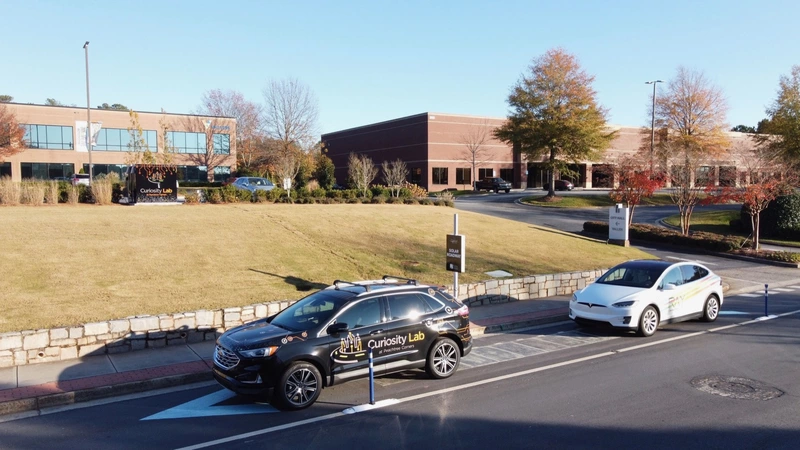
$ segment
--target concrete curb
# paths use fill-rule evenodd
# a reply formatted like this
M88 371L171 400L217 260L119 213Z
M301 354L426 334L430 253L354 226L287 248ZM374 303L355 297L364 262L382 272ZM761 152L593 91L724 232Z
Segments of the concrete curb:
M208 371L169 376L145 380L73 391L46 395L37 397L0 402L0 416L31 411L40 411L46 408L68 405L111 397L124 395L212 380L212 372Z

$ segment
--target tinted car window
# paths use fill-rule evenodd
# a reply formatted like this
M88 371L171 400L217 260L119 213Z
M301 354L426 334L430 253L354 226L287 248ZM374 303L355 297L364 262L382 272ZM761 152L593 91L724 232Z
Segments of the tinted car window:
M392 320L414 318L426 313L433 312L427 300L426 302L423 295L414 293L400 294L389 296L388 301L390 316Z
M651 288L660 275L660 270L652 268L628 267L619 267L609 271L597 280L597 283L633 287L640 287L647 288Z
M689 265L685 265L680 267L683 275L684 281L686 283L692 282L703 278L708 275L708 271L702 267Z
M381 311L380 300L377 298L361 301L349 307L338 316L336 318L336 323L346 323L349 329L354 329L377 324L381 322Z
M321 291L310 295L290 306L275 316L270 323L279 327L292 331L301 331L308 330L325 323L332 317L335 312L339 310L349 297L331 295L324 291Z
M662 282L662 287L669 283L675 284L673 285L678 286L683 285L684 281L682 272L680 267L675 267L668 272L665 276Z

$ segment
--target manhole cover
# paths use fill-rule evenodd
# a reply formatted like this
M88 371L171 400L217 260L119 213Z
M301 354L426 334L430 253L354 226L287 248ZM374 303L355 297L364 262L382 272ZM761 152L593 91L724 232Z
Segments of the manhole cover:
M691 385L701 391L726 397L750 400L769 400L781 396L784 392L776 388L757 381L741 377L721 376L712 375L697 377L691 380Z

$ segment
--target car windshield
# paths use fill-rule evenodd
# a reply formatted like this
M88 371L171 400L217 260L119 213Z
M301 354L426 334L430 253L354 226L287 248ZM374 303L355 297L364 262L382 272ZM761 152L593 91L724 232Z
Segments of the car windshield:
M663 272L663 268L659 267L642 267L620 266L612 269L607 272L596 281L596 283L630 287L647 288L652 287Z
M262 178L251 178L248 182L252 185L261 186L265 186L269 185L269 183L266 179Z
M342 291L323 290L310 295L300 300L279 313L272 319L271 324L293 332L300 331L306 331L316 327L327 323L336 311L337 311L353 297L353 294Z

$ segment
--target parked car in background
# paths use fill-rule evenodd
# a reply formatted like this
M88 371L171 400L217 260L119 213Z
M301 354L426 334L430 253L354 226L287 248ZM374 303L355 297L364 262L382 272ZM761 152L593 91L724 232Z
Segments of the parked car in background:
M90 183L90 178L89 174L73 174L71 178L70 177L70 181L73 186L82 185L87 185L87 187Z
M257 191L269 191L275 188L275 185L268 179L260 177L240 177L230 184L239 189L250 191L251 193L255 193Z
M493 191L497 193L502 190L506 193L509 193L512 187L511 183L506 181L499 177L491 177L478 181L475 185L475 189L479 191L484 190L488 190Z
M444 379L454 374L462 357L467 355L473 346L469 326L469 308L438 286L422 284L413 279L385 276L381 279L355 282L336 281L330 286L305 297L274 316L229 329L216 340L213 375L221 385L239 394L260 396L272 393L274 403L286 409L295 410L307 407L316 402L322 388L370 375L370 349L377 375L413 369L424 368L432 379Z
M555 190L558 191L565 191L563 190L569 191L573 190L574 186L572 182L565 180L555 180ZM543 190L549 190L550 183L545 183L543 186Z
M704 266L695 262L675 262L660 260L635 260L616 265L587 287L574 293L569 305L569 317L580 324L597 324L635 330L642 336L652 336L660 325L699 318L708 322L716 320L723 302L723 291L720 277Z
M226 179L222 184L224 186L234 183L238 178L239 177L230 177Z

